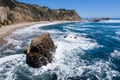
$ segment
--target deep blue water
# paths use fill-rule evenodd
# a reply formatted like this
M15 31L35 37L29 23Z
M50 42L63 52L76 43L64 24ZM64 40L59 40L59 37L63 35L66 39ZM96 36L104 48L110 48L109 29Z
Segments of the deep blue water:
M8 42L0 48L1 53L0 57L0 80L120 80L120 22L116 21L111 22L113 21L103 22L92 23L88 22L76 23L66 23L47 26L41 27L39 27L39 25L28 27L30 28L19 29L14 32L9 36L5 38ZM28 66L25 62L25 56L23 53L23 49L26 45L30 44L31 39L35 36L46 32L50 33L51 36L57 48L55 53L53 53L53 62L41 68L35 69ZM64 36L68 36L65 39Z

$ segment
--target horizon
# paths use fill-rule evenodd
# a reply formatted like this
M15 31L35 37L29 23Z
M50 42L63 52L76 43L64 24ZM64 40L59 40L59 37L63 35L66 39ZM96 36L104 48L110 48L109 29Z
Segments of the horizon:
M52 0L51 1L45 0L43 1L39 0L33 1L35 0L28 1L30 0L17 0L17 1L30 4L35 4L41 6L46 6L52 9L74 9L79 15L80 16L83 18L99 18L103 17L116 18L120 18L119 13L120 15L120 12L118 8L120 7L119 2L120 4L120 0L115 0L117 1L111 0L99 0L101 1L96 0L92 0L88 1L89 0L76 1L76 2L72 0L71 1L65 0L67 1L59 0L58 1ZM72 6L73 5L75 6Z

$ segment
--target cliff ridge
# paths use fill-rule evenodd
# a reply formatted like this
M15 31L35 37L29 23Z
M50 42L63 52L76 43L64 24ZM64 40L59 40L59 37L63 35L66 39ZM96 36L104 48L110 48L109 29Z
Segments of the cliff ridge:
M0 26L12 24L24 22L42 21L58 21L56 20L63 21L61 20L70 21L77 21L81 20L81 17L77 14L75 10L58 9L57 10L55 9L51 9L47 7L43 6L45 7L43 7L36 5L29 4L25 3L21 3L15 0L0 0Z

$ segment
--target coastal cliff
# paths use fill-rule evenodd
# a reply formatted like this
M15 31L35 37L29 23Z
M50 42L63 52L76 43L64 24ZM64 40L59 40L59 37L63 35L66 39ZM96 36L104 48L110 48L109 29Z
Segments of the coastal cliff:
M0 26L2 26L12 24L24 22L43 21L58 21L56 20L63 21L61 20L70 21L77 21L81 20L81 17L77 14L75 10L57 9L59 10L53 9L51 9L47 7L43 7L36 5L29 4L23 3L21 3L15 0L0 0Z

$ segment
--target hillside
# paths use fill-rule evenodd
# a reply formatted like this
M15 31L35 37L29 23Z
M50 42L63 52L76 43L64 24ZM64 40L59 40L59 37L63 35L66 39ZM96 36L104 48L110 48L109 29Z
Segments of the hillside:
M37 5L28 4L24 3L21 3L15 0L0 0L0 26L12 24L24 22L42 21L52 21L61 20L72 21L76 21L81 20L81 17L77 14L75 10L74 10L58 9L58 10L47 8L49 7L41 7Z

